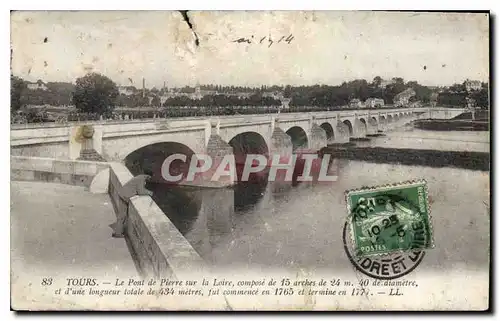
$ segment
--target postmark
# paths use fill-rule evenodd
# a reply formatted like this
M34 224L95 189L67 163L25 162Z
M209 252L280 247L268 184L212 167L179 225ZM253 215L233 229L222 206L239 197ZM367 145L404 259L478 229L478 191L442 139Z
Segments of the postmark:
M361 272L372 277L382 279L391 279L398 278L411 272L418 266L424 257L425 251L434 247L431 217L428 199L428 192L425 180L420 180L382 186L366 188L348 191L346 197L348 217L343 230L344 249L351 263Z

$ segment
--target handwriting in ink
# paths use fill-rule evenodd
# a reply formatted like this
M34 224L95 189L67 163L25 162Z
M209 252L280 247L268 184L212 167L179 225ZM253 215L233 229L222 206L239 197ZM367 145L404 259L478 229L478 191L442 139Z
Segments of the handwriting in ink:
M285 42L289 44L290 44L295 37L294 37L292 33L285 38L285 36L282 36L277 42L273 40L271 36L265 36L261 38L258 42L259 44L263 44L267 37L267 48L271 47L274 43L278 43ZM234 40L231 42L240 43L244 43L253 44L252 39L255 37L252 35L251 39L246 38L242 37Z
M269 36L268 43L269 43L268 48L273 44L273 42L271 38L271 36Z
M231 42L241 43L246 42L250 44L252 42L248 39L242 38L238 38L240 39L237 39Z

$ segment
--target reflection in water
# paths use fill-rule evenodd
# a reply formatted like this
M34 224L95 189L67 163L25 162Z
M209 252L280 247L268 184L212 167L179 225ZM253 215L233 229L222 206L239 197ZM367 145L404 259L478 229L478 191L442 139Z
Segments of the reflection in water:
M152 184L147 187L153 191L155 201L205 260L217 266L246 266L250 265L290 267L298 266L322 267L340 269L353 269L342 251L341 231L346 215L344 190L424 178L427 180L431 196L436 248L427 254L421 268L426 269L444 266L448 271L458 264L482 267L488 265L489 233L489 216L488 212L489 192L489 174L485 172L450 168L437 168L388 164L377 164L345 160L334 160L339 180L329 185L300 184L281 193L274 193L273 184L267 182L267 176L237 185L232 189L214 189L206 191L196 191L180 187L173 188L163 184ZM458 239L446 237L460 230L464 237ZM472 139L466 134L455 139ZM414 137L407 139L406 144L414 143ZM389 133L388 137L397 137L397 134ZM422 140L423 147L430 140ZM424 133L418 131L419 138Z
M452 168L436 168L387 164L376 164L353 161L349 161L339 180L330 186L320 185L313 187L300 186L291 190L287 196L279 199L274 198L271 206L252 209L234 220L234 232L221 239L213 246L211 256L218 267L230 266L234 267L253 265L258 266L327 268L336 270L353 268L343 253L341 231L347 215L344 191L361 187L387 184L410 180L425 178L428 183L432 204L433 225L436 248L428 252L422 265L422 269L444 268L449 271L459 265L466 265L470 267L487 267L489 246L489 212L488 207L489 191L488 187L489 177L487 172L475 171Z
M203 234L198 229L207 229L206 236L220 236L230 233L234 224L231 218L234 214L238 216L255 215L255 211L263 207L268 207L270 201L285 202L288 198L293 186L297 188L301 185L296 179L302 172L304 166L297 166L293 176L294 181L290 183L278 182L268 182L269 171L251 174L247 182L241 181L241 170L238 170L238 183L232 187L231 193L223 189L196 189L184 186L161 183L148 183L146 187L153 192L153 199L161 209L178 229L184 235L193 243L204 243L199 239ZM336 160L337 174L341 173L338 169L347 165L345 160ZM204 217L199 217L203 212Z
M248 210L249 210L259 203L263 198L266 191L267 180L266 178L257 180L245 182L238 182L234 187L234 204L235 212L239 213L243 213Z
M260 134L253 132L246 132L237 135L229 141L229 145L232 146L235 159L237 179L237 183L234 187L234 210L238 213L254 207L262 198L265 192L268 177L267 172L251 173L247 181L242 181L242 176L248 155L257 154L262 155L268 158L268 148L264 138ZM258 164L255 161L251 166L255 168Z
M237 171L236 169L237 177L237 183L234 187L234 207L236 212L239 213L243 212L252 208L260 202L266 192L266 187L268 183L268 172L264 171L250 174L247 181L242 181L242 176L244 165L240 164L237 164Z

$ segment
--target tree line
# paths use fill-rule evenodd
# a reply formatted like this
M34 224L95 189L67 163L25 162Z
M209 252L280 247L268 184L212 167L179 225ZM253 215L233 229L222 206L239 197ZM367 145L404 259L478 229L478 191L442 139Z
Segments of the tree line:
M290 100L290 107L308 106L326 108L333 108L347 105L354 97L363 101L369 98L382 98L386 104L391 104L395 96L409 88L413 89L415 93L411 100L428 103L437 97L437 104L445 106L466 106L468 100L472 99L477 107L488 108L489 104L488 84L483 83L480 90L468 92L464 83L441 88L432 88L422 85L415 81L406 81L398 77L385 82L379 75L370 81L359 79L343 83L337 86L322 85L304 86L268 86L254 87L207 85L199 86L202 90L214 92L205 95L200 99L193 99L186 95L180 95L167 98L162 105L161 92L155 88L147 91L147 96L141 90L131 95L119 94L118 87L109 77L96 73L90 73L77 79L74 85L69 83L46 83L47 90L27 90L27 82L18 77L11 76L11 112L15 112L25 105L42 105L46 104L57 106L74 105L79 112L103 115L110 115L116 106L135 107L143 106L164 107L221 107L228 108L239 106L251 106L278 107L282 105L281 99L263 95L267 92L277 92ZM233 93L253 93L238 97ZM191 92L192 87L185 86L184 91ZM228 95L223 93L232 93Z
M471 105L475 107L479 107L484 110L485 109L489 109L489 89L487 83L481 83L481 87L478 89L467 91L465 83L459 84L455 84L447 88L440 92L437 98L437 104L441 106L467 106L471 100Z
M215 107L246 106L281 106L281 101L270 97L264 96L260 93L256 93L249 96L248 98L244 97L230 96L222 94L213 94L205 95L200 99L193 99L186 96L169 97L163 104L164 107L183 107L181 106L208 107L212 106Z

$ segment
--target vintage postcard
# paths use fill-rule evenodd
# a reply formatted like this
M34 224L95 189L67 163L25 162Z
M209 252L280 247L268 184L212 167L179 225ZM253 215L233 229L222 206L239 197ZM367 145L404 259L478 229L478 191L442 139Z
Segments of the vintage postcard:
M283 11L15 11L11 13L10 250L11 309L17 311L76 310L345 311L489 310L490 300L490 15L486 12Z

